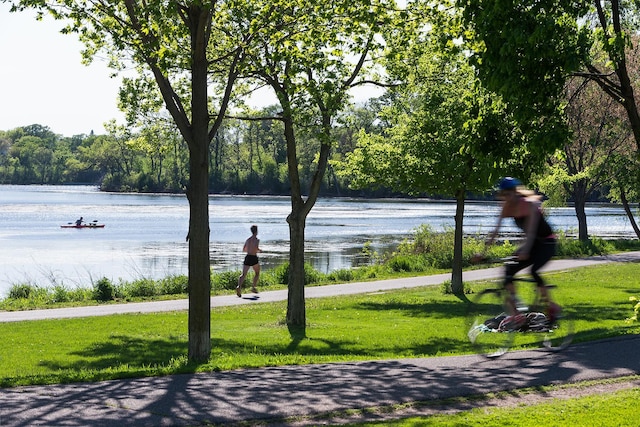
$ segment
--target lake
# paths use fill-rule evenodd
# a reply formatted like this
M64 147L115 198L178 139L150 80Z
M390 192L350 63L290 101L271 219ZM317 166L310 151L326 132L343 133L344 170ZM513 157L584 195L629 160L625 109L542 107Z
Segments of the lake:
M186 240L189 212L185 195L103 193L93 186L22 186L0 185L0 296L5 296L11 284L25 282L46 286L63 284L69 287L87 286L104 276L112 280L128 280L146 277L158 278L173 274L188 274L188 248ZM357 265L359 255L365 242L370 242L375 250L382 251L396 246L421 224L430 224L436 231L454 227L455 203L442 201L397 199L371 200L333 198L319 200L308 217L306 231L306 259L318 270L325 272ZM288 259L289 230L285 219L290 211L289 197L249 196L210 196L211 247L210 256L214 272L241 269L243 242L250 234L250 225L258 224L262 250L261 261L264 268L269 268ZM591 236L636 238L628 220L619 206L595 205L587 208ZM499 205L492 202L469 202L465 210L465 234L486 233L493 227ZM556 229L574 233L578 226L572 207L548 209L549 219ZM106 225L101 229L64 229L60 226L74 221L81 216L88 222L96 220ZM502 229L507 235L518 231L510 223Z

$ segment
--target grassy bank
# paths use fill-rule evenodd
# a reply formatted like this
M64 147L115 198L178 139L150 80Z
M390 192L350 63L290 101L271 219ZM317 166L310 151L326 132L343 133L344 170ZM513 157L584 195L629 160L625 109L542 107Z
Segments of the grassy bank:
M84 286L71 288L62 283L52 283L47 286L31 283L15 283L10 289L8 296L0 301L0 310L19 310L94 305L99 304L187 298L188 276L178 275L156 280L145 278L129 281L113 281L104 277ZM440 273L450 271L453 257L453 231L436 233L425 225L415 230L413 237L399 245L396 251L382 254L372 251L369 245L365 244L362 250L362 256L370 261L368 266L349 269L343 269L324 274L314 269L309 265L305 265L305 281L308 286L383 279ZM594 239L586 243L560 236L558 250L558 257L577 257L600 255L629 250L640 250L640 240L610 240ZM285 288L288 282L288 265L284 264L261 274L259 286L262 290L272 290ZM240 270L215 273L211 275L212 295L233 293L240 275ZM472 268L471 257L485 247L481 237L466 237L464 245L463 266ZM490 258L501 258L512 254L516 247L512 242L506 241L499 245L493 246L488 254Z
M132 314L89 318L34 321L0 324L0 386L84 381L280 365L464 354L472 352L464 333L465 305L454 296L444 294L439 286L380 293L307 300L307 327L305 331L289 330L284 322L287 302L253 304L211 309L212 351L210 362L200 365L187 364L187 312ZM640 277L635 264L614 264L549 274L548 279L558 286L557 298L571 302L569 307L576 319L576 341L586 341L610 336L640 333L640 324L624 322L633 312L629 297L640 288Z

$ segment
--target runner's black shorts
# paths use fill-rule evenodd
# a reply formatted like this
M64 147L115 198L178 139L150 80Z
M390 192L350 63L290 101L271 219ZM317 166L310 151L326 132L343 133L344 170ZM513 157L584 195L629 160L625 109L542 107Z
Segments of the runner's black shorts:
M249 266L253 266L259 263L259 259L258 259L257 255L246 255L245 259L244 260L244 265Z

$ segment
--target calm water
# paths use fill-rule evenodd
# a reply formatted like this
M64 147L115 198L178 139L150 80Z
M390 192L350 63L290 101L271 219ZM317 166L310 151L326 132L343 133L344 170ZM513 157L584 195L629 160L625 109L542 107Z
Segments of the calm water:
M104 194L91 186L0 186L0 296L4 296L12 283L29 282L45 286L62 283L69 287L90 285L91 281L105 276L113 280L129 280L144 277L157 278L172 274L187 274L188 247L185 239L188 228L188 202L183 195ZM315 205L307 221L306 234L307 260L323 272L355 265L364 242L370 241L375 249L381 251L395 246L421 224L428 223L436 230L453 227L455 208L453 203L418 200L376 200L322 199ZM210 201L211 243L211 263L214 270L221 271L241 268L243 242L250 234L250 224L258 224L263 253L260 257L264 267L268 268L287 259L289 234L286 217L290 211L289 197L211 196ZM593 206L588 209L590 234L606 237L636 237L621 208L613 206ZM498 207L493 203L469 203L465 211L465 233L486 233L493 226ZM559 230L575 231L577 224L572 207L549 210L550 221ZM59 226L71 222L80 216L106 224L105 229L63 229ZM515 228L505 227L504 232L515 232Z

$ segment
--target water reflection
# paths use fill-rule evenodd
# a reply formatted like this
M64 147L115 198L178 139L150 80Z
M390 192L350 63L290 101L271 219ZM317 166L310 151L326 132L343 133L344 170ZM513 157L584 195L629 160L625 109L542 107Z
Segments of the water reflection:
M0 295L14 282L29 282L48 285L85 286L104 276L114 280L130 280L144 277L157 278L173 274L186 274L188 269L188 246L186 240L189 211L185 196L174 195L124 194L100 193L95 187L0 186L0 258L3 264L0 276ZM382 253L392 249L422 224L428 224L436 231L454 228L455 203L420 200L389 200L321 199L310 213L306 229L306 260L322 272L351 267L362 262L361 252L366 243L370 242L372 250ZM291 209L288 197L212 196L210 200L211 246L211 267L216 271L239 270L243 259L242 244L250 234L250 224L258 224L262 250L261 260L264 267L269 268L288 260L289 232L286 217ZM589 231L594 236L636 238L621 207L596 205L588 208ZM465 234L485 234L493 227L498 208L496 202L470 203L465 208ZM556 229L575 234L577 222L572 208L548 209L550 222ZM107 224L104 229L83 230L61 229L62 225L80 216ZM518 231L512 226L503 228L507 236Z

